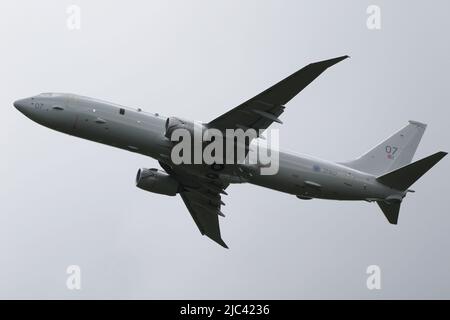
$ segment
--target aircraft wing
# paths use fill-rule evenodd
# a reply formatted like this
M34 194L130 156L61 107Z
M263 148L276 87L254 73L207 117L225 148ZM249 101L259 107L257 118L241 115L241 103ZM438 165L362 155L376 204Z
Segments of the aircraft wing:
M226 248L228 247L221 237L219 222L219 215L224 217L223 213L220 211L222 202L220 194L209 191L206 191L202 188L179 192L193 219L202 235L205 235L217 243Z
M215 119L208 124L209 128L215 128L224 131L227 129L243 129L244 131L252 128L256 130L265 129L274 122L282 123L278 118L283 112L286 103L288 102L307 86L328 68L341 61L349 57L347 55L310 64L301 69L288 77L247 101Z
M214 181L206 178L201 178L197 176L190 175L178 167L171 167L165 163L159 162L163 169L176 179L182 185L180 194L184 202L199 230L202 235L205 235L225 248L229 248L222 239L221 236L219 222L219 216L226 217L221 211L221 206L224 204L220 196L228 194L224 190L229 186L218 180Z

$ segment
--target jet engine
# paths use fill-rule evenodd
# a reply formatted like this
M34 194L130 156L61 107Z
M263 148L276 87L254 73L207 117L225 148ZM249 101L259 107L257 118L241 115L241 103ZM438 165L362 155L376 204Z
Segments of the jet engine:
M153 168L150 169L142 168L138 170L136 177L136 185L137 187L146 191L152 192L165 195L174 196L178 193L179 187L179 183L172 177L164 171Z
M194 132L194 128L200 130L198 131L201 135L202 133L205 128L201 123L184 120L180 118L174 117L170 117L166 120L165 127L165 136L166 138L171 139L172 133L177 129L184 129L191 133L192 137L193 137Z

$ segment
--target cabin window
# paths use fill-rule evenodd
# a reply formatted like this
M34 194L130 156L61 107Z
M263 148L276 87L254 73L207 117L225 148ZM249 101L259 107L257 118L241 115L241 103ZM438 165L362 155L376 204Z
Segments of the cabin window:
M119 111L120 114L123 115L125 114L125 109L124 108L120 108Z

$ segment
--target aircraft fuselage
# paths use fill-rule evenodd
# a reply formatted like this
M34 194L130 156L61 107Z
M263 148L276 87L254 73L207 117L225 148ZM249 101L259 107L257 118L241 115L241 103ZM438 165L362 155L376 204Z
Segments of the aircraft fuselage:
M52 93L36 96L16 101L14 106L28 117L34 121L45 126L64 133L152 157L159 161L166 162L170 161L170 152L171 142L164 136L166 117L141 111L123 107L119 105L77 95ZM378 182L375 176L370 174L359 171L340 164L307 156L279 151L279 172L274 175L254 175L242 177L236 177L225 169L220 178L228 180L229 183L246 182L294 195L302 199L316 198L342 200L363 200L372 201L383 200L389 197L401 199L405 196L405 192L392 189ZM206 166L183 165L194 174L218 173Z

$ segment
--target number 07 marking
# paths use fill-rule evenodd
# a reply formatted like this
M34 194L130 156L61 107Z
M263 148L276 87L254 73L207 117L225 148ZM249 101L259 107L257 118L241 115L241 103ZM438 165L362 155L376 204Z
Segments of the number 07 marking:
M388 158L391 159L392 159L396 152L397 152L398 148L398 147L387 145L385 148L386 153L388 154Z

